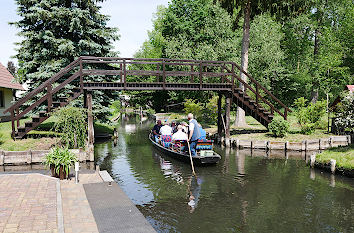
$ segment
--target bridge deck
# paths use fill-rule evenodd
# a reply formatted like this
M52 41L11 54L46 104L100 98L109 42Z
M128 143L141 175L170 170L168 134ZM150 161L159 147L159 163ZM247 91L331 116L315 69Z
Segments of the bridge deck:
M203 84L197 83L170 83L156 82L152 83L142 82L127 82L126 84L118 82L85 82L83 85L83 89L88 90L108 90L106 89L113 90L174 90L197 91L201 90L208 91L232 91L232 84L228 83L201 83Z

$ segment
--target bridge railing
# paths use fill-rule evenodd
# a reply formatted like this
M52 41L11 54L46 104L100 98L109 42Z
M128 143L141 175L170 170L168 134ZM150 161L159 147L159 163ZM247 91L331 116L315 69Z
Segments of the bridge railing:
M111 75L120 77L116 80L123 85L123 89L127 89L128 84L138 81L145 81L140 77L149 76L156 76L154 83L162 84L164 90L169 83L179 83L190 84L202 91L205 84L222 84L219 91L224 91L226 87L233 92L240 91L239 87L242 87L244 93L250 91L256 97L256 103L259 107L266 106L270 109L271 113L277 112L286 119L290 109L286 106L269 91L260 84L250 75L234 62L220 61L168 59L160 58L156 59L152 58L129 58L97 57L83 56L74 61L47 80L4 111L4 113L11 112L12 128L14 133L16 129L15 124L16 120L19 128L19 120L38 106L46 102L48 111L51 109L54 95L68 84L80 77L79 85L82 92L84 88L84 75ZM241 79L239 75L240 71L248 77L248 83ZM275 107L274 104L280 106L284 109L284 113ZM26 103L31 105L27 107L21 107ZM131 77L139 77L135 79Z
M288 114L291 110L268 90L249 74L243 70L235 62L221 61L193 60L167 59L160 58L156 59L150 58L119 58L97 57L82 57L84 64L119 64L120 69L116 71L94 71L95 74L100 74L104 75L111 74L115 74L120 76L120 82L124 83L125 88L130 80L128 77L135 76L140 77L134 80L143 81L142 76L156 76L156 83L162 83L164 88L169 82L168 77L180 77L180 79L171 79L172 83L177 83L181 81L186 81L185 77L189 77L188 83L199 83L201 91L204 83L213 83L230 84L233 92L237 88L242 88L244 92L251 92L255 97L256 104L259 108L263 107L267 108L273 114L276 112L286 119ZM239 73L245 74L248 80L247 82L240 78ZM85 70L85 74L90 74L93 70ZM280 111L275 105L281 106L284 112ZM206 82L204 78L212 78ZM138 70L133 68L138 66Z

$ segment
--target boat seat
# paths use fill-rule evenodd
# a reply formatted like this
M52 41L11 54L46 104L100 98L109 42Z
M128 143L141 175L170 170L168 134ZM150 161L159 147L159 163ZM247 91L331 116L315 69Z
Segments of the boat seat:
M166 148L169 148L171 146L172 136L170 135L161 135L161 141L162 145Z
M198 150L212 150L213 148L213 140L203 139L199 139L197 143L196 148Z
M185 150L186 146L186 143L188 143L184 140L174 140L176 141L172 142L172 146L173 150L180 152Z

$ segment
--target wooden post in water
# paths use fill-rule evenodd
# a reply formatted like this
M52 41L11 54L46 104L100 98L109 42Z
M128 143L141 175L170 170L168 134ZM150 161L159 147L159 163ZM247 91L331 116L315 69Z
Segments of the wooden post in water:
M230 116L231 102L231 98L229 94L226 97L226 101L225 112L226 116L225 123L225 145L226 147L230 147Z
M88 139L87 152L89 155L89 159L90 161L94 161L94 127L92 111L92 94L91 92L87 92L87 103L88 121Z

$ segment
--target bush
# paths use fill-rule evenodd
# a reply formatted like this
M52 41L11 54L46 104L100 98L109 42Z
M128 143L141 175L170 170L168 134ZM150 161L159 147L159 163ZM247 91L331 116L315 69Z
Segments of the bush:
M205 121L206 122L213 123L217 121L218 113L218 108L217 104L218 100L218 96L214 96L214 97L210 99L208 103L207 102L203 111L203 118Z
M122 109L121 102L120 100L116 100L110 105L111 113L114 116L118 115L121 111Z
M78 160L74 153L71 152L67 147L65 148L55 147L44 157L42 163L47 167L48 167L52 165L54 166L54 170L57 175L59 175L60 167L62 167L67 176L69 175L71 166Z
M67 147L72 148L79 148L85 147L86 143L87 133L87 120L86 109L73 107L69 106L69 107L60 108L51 114L56 117L56 121L53 127L55 132L62 133L61 136L62 141L66 144Z
M307 107L306 104L307 100L302 97L295 100L295 104L297 109L296 112L297 120L301 127L301 132L305 134L310 134L314 132L315 128L317 128L321 127L321 117L325 114L326 108L326 102L324 101L318 101L315 103L310 103Z
M191 113L193 114L195 118L201 117L202 115L202 110L203 108L201 104L200 103L196 103L195 101L191 99L187 99L185 103L184 104L184 110L186 114Z
M275 137L284 137L287 133L289 129L289 123L285 120L283 118L277 117L278 118L274 118L270 124L268 126L270 133Z
M348 131L353 132L354 132L354 96L353 92L343 96L340 103L338 105L335 115L336 115L335 122L336 127L338 128L340 132Z

